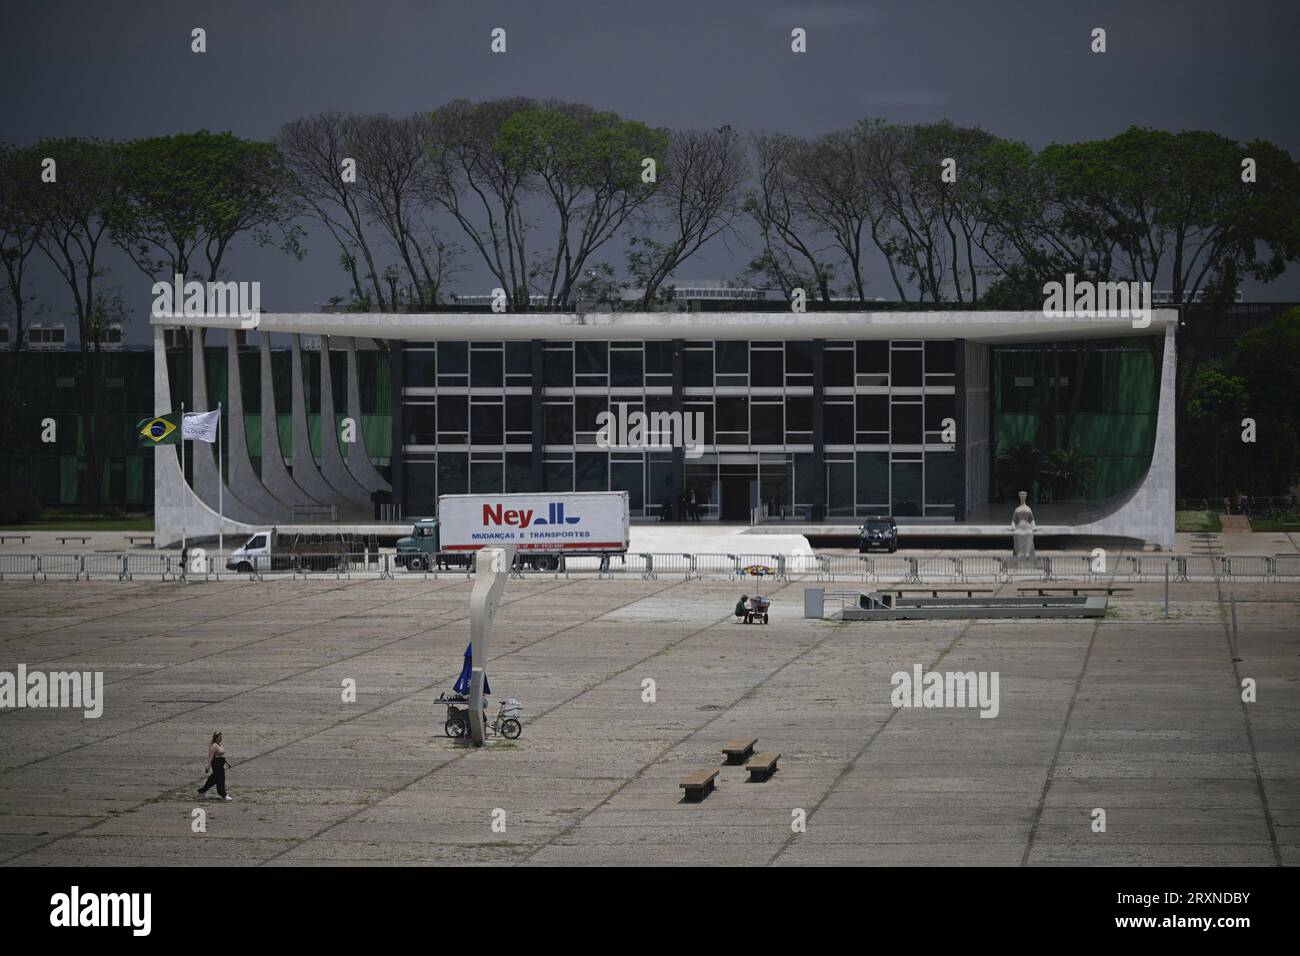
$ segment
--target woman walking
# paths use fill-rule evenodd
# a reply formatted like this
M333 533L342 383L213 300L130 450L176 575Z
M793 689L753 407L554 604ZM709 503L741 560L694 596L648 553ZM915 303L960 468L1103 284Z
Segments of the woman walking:
M202 795L215 785L219 798L228 802L233 798L226 794L225 781L225 771L226 761L221 732L215 732L208 753L205 772L210 770L210 774L205 784L197 790Z

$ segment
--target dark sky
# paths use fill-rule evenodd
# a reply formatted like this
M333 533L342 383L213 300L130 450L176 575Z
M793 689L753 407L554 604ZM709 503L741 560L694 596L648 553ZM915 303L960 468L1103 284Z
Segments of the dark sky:
M517 94L583 101L654 125L777 130L812 136L872 115L905 122L947 119L1039 145L1109 136L1135 124L1168 129L1206 129L1240 139L1264 137L1299 155L1300 3L1295 0L924 0L784 3L765 0L602 0L328 0L289 2L270 0L0 0L0 139L23 143L48 134L126 138L207 128L265 140L287 119L328 109L405 115L459 97L479 100ZM335 249L314 235L306 261L297 264L275 253L240 249L231 278L261 278L263 306L273 310L308 309L345 288ZM684 266L678 278L735 278L751 253L734 242ZM148 283L132 264L114 259L108 282L147 310ZM1280 282L1247 295L1267 299L1300 298L1298 269ZM476 268L456 283L463 291L487 291L487 274ZM508 53L491 54L489 32L498 25L508 31ZM790 53L790 29L808 30L808 54ZM1088 51L1093 27L1107 29L1108 53ZM207 29L208 53L190 53L190 30ZM65 309L61 298L51 302L51 318ZM889 295L882 278L871 291Z

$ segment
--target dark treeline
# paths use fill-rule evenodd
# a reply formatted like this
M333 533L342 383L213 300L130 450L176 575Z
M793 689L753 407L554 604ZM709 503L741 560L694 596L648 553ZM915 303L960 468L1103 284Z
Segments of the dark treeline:
M116 248L153 281L184 277L216 281L235 243L275 244L301 258L306 224L315 223L332 238L347 290L330 301L352 310L420 310L446 302L449 281L472 263L487 270L517 311L539 300L554 307L654 308L670 299L675 272L709 242L719 238L749 249L735 280L782 290L804 289L812 303L877 298L989 308L1042 308L1044 283L1073 272L1079 279L1151 281L1180 301L1230 302L1243 280L1275 280L1300 254L1300 167L1286 151L1266 141L1239 142L1217 134L1132 128L1102 141L1032 147L948 122L902 125L871 118L811 140L773 132L743 138L731 129L665 130L581 104L519 97L480 103L459 100L409 117L323 113L286 122L270 144L205 131L121 142L68 138L0 148L0 260L4 265L3 304L18 348L33 304L27 291L33 261L52 263L68 293L60 309L76 317L82 357L83 432L88 475L97 474L93 423L95 354L108 324L127 315L120 296L104 291L105 253ZM1205 377L1194 356L1186 356L1179 377L1179 416L1189 407L1191 383ZM887 287L868 288L872 270L888 275Z

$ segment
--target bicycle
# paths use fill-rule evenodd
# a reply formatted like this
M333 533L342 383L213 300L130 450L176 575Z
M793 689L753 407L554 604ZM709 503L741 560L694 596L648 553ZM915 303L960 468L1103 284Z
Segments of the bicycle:
M488 736L500 736L511 740L519 738L522 731L522 724L519 718L522 708L519 700L508 698L501 702L498 713L493 721L487 725ZM448 715L444 725L444 732L447 737L455 739L462 738L468 735L468 701L448 700Z

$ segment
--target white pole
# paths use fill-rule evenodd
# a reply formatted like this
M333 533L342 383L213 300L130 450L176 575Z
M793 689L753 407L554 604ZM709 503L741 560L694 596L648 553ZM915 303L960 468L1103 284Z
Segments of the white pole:
M218 413L216 439L218 455L219 523L219 543L218 552L219 556L224 550L224 519L223 496L224 483L223 466L223 458L220 427L221 419L222 403L218 402Z
M180 406L180 458L182 477L182 554L186 549L186 522L188 498L188 488L185 473L185 446L184 423L185 416L183 400Z

